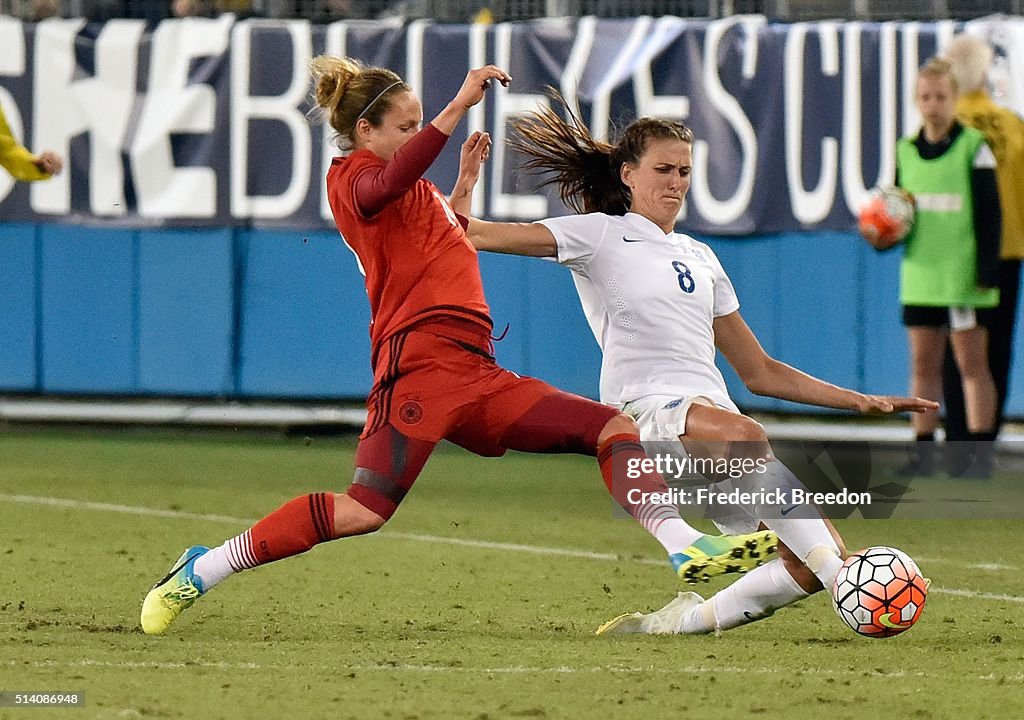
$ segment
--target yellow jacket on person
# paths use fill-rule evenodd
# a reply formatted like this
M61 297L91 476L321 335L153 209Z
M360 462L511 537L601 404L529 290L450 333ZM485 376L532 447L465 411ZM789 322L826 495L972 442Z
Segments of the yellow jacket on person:
M36 159L35 155L16 141L12 134L2 110L0 107L0 167L2 167L15 178L22 181L32 181L49 179L50 175L40 170L35 163Z
M957 102L957 117L963 124L981 131L996 158L996 173L1002 213L1002 227L1001 258L1006 259L1024 259L1024 120L1014 112L998 104L984 91L974 91L963 95Z

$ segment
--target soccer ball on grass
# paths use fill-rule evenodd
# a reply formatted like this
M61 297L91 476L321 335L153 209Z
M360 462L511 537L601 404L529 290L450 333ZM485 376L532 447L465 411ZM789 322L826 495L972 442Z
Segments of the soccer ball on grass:
M843 564L832 588L833 607L841 619L857 633L871 637L888 637L904 632L918 621L924 606L929 584L913 560L900 550L891 547L875 546L851 554Z

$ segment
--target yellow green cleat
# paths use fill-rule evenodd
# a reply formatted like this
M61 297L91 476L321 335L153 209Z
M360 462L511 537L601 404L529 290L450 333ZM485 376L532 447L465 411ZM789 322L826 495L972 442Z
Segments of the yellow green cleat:
M195 561L209 551L208 547L196 545L187 549L175 563L169 573L150 590L143 602L140 621L143 631L147 634L156 635L164 633L175 619L186 609L192 606L205 591L201 581L193 572Z
M683 552L670 555L670 561L678 576L684 582L690 584L709 581L712 577L734 573L744 573L768 561L769 556L777 552L778 539L772 531L759 531L750 534L731 536L714 536L704 535Z

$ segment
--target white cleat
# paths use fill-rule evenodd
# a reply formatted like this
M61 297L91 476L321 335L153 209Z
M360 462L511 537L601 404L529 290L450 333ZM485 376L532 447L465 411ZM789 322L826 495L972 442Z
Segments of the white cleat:
M699 595L692 592L679 592L675 598L662 608L646 615L638 612L623 614L601 625L596 631L596 635L631 634L681 634L681 625L685 616L705 600Z
M636 634L644 632L641 630L642 622L646 616L638 612L633 612L620 615L601 625L595 632L596 635L613 634Z
M662 608L643 617L641 632L648 634L682 634L681 628L684 618L695 608L704 602L704 598L693 592L679 592L676 597Z

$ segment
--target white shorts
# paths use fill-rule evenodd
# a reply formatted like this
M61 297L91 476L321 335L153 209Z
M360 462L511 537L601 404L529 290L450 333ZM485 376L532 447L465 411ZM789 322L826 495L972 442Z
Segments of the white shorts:
M739 413L738 408L724 406L705 396L698 395L681 398L667 395L650 395L627 403L622 410L637 422L642 442L659 442L659 452L666 451L670 443L672 453L682 458L687 457L687 453L678 437L685 434L688 412L693 405L716 407ZM760 523L751 508L726 505L719 505L707 515L724 534L744 534L756 531ZM728 492L733 486L733 482L715 483L715 489Z
M677 440L679 436L685 434L686 422L690 408L695 404L721 408L738 413L738 409L717 403L707 396L697 395L685 397L676 397L668 395L649 395L627 403L622 408L623 412L632 417L637 423L642 441L666 441Z

